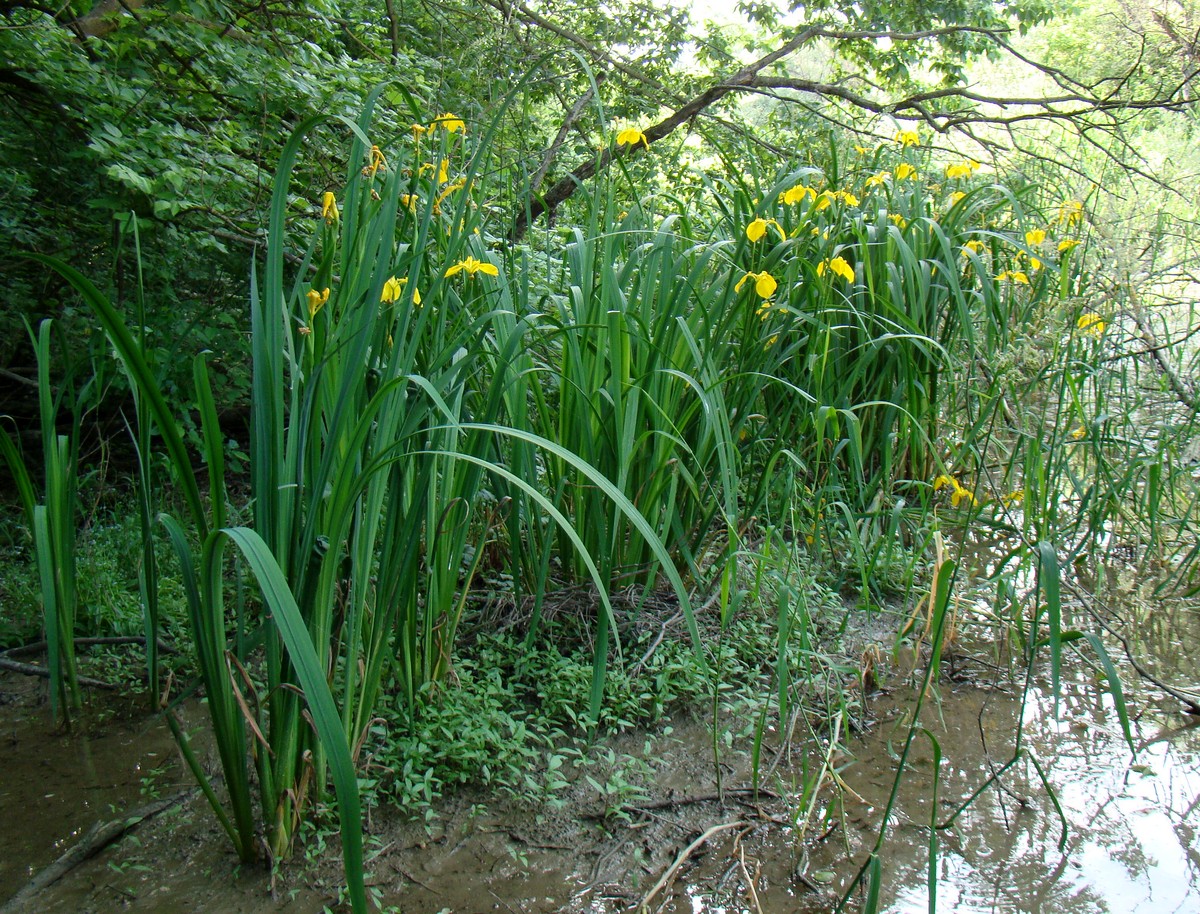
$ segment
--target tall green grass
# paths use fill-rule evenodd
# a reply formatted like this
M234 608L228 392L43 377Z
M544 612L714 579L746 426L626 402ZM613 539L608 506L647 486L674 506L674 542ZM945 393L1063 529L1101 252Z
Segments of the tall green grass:
M51 687L50 691L51 715L68 723L81 701L75 652L76 619L78 607L75 548L78 520L78 444L83 395L76 396L71 370L57 386L51 380L53 321L45 320L30 335L37 361L42 464L44 468L40 498L19 446L4 429L0 429L0 450L15 481L21 506L32 531L43 604L43 628L46 640ZM61 434L58 428L59 416L65 404L70 412L72 433Z

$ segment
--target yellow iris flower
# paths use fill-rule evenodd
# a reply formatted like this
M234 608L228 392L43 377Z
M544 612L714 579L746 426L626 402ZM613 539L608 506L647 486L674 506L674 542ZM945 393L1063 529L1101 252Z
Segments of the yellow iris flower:
M1084 210L1084 205L1082 201L1076 200L1067 200L1060 206L1058 215L1056 220L1059 225L1073 226L1082 221Z
M945 172L947 179L952 179L969 178L974 172L980 168L980 163L974 160L966 160L959 163L953 163L946 166Z
M855 273L853 268L842 256L836 256L819 263L816 271L818 276L823 276L827 270L842 277L848 282L853 282L855 278Z
M782 199L785 204L792 205L802 202L807 197L815 199L817 195L814 188L802 185L797 185L782 193Z
M755 283L755 291L761 298L766 299L771 297L777 289L778 285L774 277L767 271L757 272L747 272L735 286L735 293L739 293L748 280L753 279Z
M339 217L339 213L335 195L331 192L325 192L323 196L322 211L322 216L327 222L332 224L338 221Z
M393 276L385 283L381 293L381 303L393 303L397 301L402 297L403 291L407 284L407 278L398 278ZM421 302L421 298L419 290L414 289L413 298L413 305L420 306Z
M403 288L401 281L393 276L386 281L381 292L381 303L394 303L399 299Z
M649 141L645 134L638 128L631 127L623 130L618 133L616 141L618 146L623 146L636 147L639 143L649 148Z
M961 485L954 477L946 475L940 475L934 481L933 487L935 492L944 487L952 487L951 500L952 507L958 507L963 500L967 500L969 505L977 505L977 500L972 493Z
M311 288L306 294L308 310L311 321L315 316L327 302L330 296L330 289L326 288L320 291Z
M773 226L778 232L781 238L786 237L782 228L776 220L772 219L765 219L758 217L753 220L746 228L746 237L752 242L756 242L762 239L766 233L768 226Z
M479 260L470 255L447 269L444 275L448 277L464 271L470 278L479 273L493 277L498 276L498 268L489 262Z
M434 119L430 126L430 130L439 127L444 129L449 133L465 132L466 128L465 122L460 118L448 112L447 112Z
M377 172L381 169L386 169L387 165L385 157L377 145L373 145L370 150L370 163L368 167L369 177L374 177Z
M1103 318L1097 312L1086 312L1077 319L1077 328L1081 331L1085 332L1097 337L1102 336L1107 326Z

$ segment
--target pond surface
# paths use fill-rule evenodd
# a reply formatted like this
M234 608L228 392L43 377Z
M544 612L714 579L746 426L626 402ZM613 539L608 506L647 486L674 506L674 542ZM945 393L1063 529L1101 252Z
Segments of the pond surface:
M884 883L882 911L897 914L938 910L979 914L1159 914L1200 912L1200 719L1138 677L1110 638L1110 652L1124 683L1131 721L1130 747L1096 656L1083 640L1064 648L1063 677L1057 697L1046 679L1007 684L985 660L1005 651L981 649L949 665L971 684L943 684L927 702L920 721L936 738L942 750L936 812L933 807L934 755L930 738L919 734L911 745L912 768L901 781L882 854ZM845 865L845 855L861 864L878 834L877 822L895 782L896 763L908 736L916 691L908 688L872 705L879 724L851 748L856 759L841 771L846 786L863 800L844 799L844 834L812 852L810 870L837 872L836 886L845 888L856 869ZM1134 655L1163 683L1194 688L1200 681L1200 599L1166 602L1140 598L1136 573L1112 571L1104 591L1117 594L1121 612L1114 614L1100 603L1089 603L1098 614L1119 615ZM954 819L953 813L1014 756L1017 720L1023 725L1025 755ZM930 822L944 825L953 818L953 825L938 830L936 864L930 873ZM1079 629L1098 631L1096 619L1080 612ZM1049 661L1044 650L1037 672L1048 675Z

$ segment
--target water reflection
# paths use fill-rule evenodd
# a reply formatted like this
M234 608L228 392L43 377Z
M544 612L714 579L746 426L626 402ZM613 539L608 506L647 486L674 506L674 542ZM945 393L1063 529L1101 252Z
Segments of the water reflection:
M1173 705L1147 709L1132 727L1139 750L1135 758L1126 742L1109 695L1083 666L1064 682L1056 714L1054 698L1035 687L1023 709L1027 748L1042 765L1068 823L1063 844L1063 822L1031 762L1021 761L1004 775L1001 788L988 790L939 837L936 909L971 914L1047 914L1200 912L1200 731ZM936 734L946 754L940 776L938 820L942 822L993 771L1013 756L1012 731L1021 707L1018 697L995 689L969 687L947 695L922 723ZM886 911L893 914L928 911L928 849L933 759L921 752L902 787L899 820L884 850ZM883 807L892 783L891 754L907 733L906 696L896 695L876 711L889 720L855 750L860 762L843 772L846 783L876 809ZM857 860L875 837L867 824L850 839ZM829 864L815 857L814 866Z

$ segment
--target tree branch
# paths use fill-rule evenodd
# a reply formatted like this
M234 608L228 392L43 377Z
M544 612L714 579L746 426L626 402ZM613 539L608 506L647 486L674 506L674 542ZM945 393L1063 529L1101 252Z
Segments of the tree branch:
M1122 118L1147 110L1182 110L1188 106L1192 82L1199 78L1196 73L1186 74L1181 80L1150 97L1128 98L1122 92L1136 69L1136 64L1112 85L1103 81L1089 87L1057 69L1028 58L1004 40L1004 31L974 27L950 27L903 33L882 31L842 30L816 26L801 29L778 48L719 81L688 101L674 100L675 111L643 132L649 146L698 116L731 93L795 91L842 102L871 114L918 119L940 134L956 130L972 135L972 125L995 125L1009 130L1026 121L1074 123L1086 141L1096 143L1087 132L1096 129L1118 138ZM964 86L925 91L894 99L882 99L838 84L791 76L763 74L766 69L788 57L813 40L858 41L885 39L895 42L914 42L966 34L983 35L1000 49L1051 79L1063 91L1046 97L988 96ZM633 154L633 147L608 147L561 179L539 198L536 193L546 172L541 167L532 183L535 195L513 221L509 239L519 241L535 218L552 212L589 179L608 168L616 156ZM613 58L584 39L529 9L523 2L483 0L508 15L516 15L571 42L595 59L671 95L642 71ZM563 132L547 150L547 159L556 155Z

